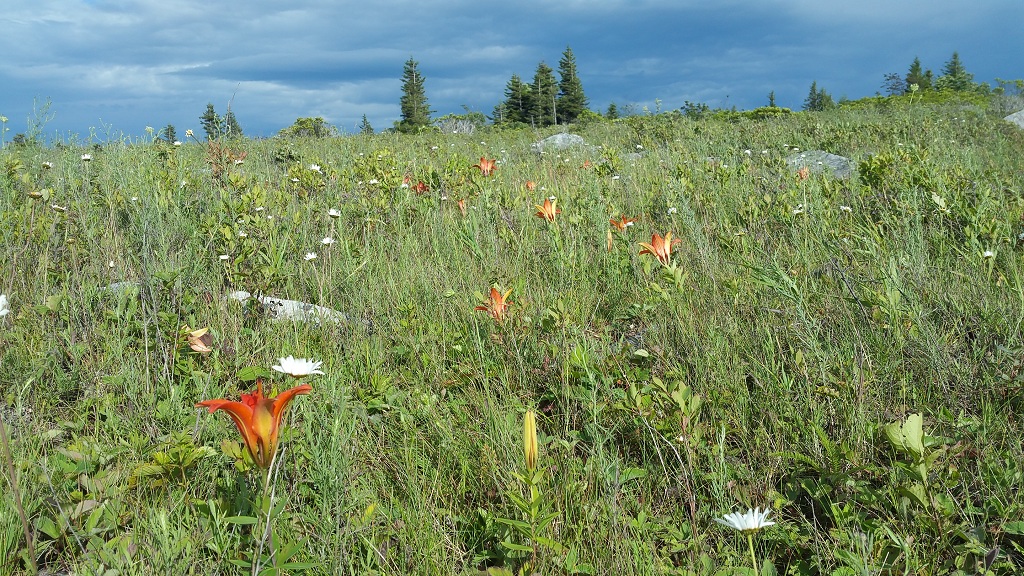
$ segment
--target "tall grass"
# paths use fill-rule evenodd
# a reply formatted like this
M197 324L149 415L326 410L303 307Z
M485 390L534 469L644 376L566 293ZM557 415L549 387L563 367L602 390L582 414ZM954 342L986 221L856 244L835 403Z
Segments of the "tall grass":
M546 534L564 548L544 548L532 568L542 573L649 574L746 573L747 545L711 520L738 507L771 507L776 523L756 540L761 573L820 574L1014 574L1024 565L1021 422L1024 206L1024 135L999 119L950 105L808 114L758 121L692 121L670 113L579 127L591 148L534 154L528 144L548 134L528 131L227 142L230 157L203 145L115 144L87 149L3 148L0 181L0 290L11 298L12 313L0 320L0 404L38 565L53 573L200 574L241 572L253 549L260 502L250 475L221 442L238 440L229 420L195 410L195 402L249 392L245 371L291 354L325 361L312 393L295 401L284 437L273 546L292 551L293 571L314 574L474 574L491 567L519 571L529 559L509 544L525 544L504 519L523 520L509 495L520 493L522 413L538 410L545 502L557 515ZM347 323L284 323L226 297L236 290L323 305L347 314ZM0 504L0 573L22 573L31 566L8 473ZM783 163L793 148L845 154L859 166L850 181L819 174L803 181ZM918 459L882 431L922 413L926 454ZM669 231L681 239L669 269L639 253L638 243ZM511 292L510 320L501 325L477 310L493 284ZM216 351L206 357L182 351L181 329L210 326ZM533 215L548 195L563 210L552 224ZM607 243L610 219L625 215L638 221ZM484 178L472 167L480 157L500 159L496 175ZM430 188L422 195L401 185L405 176Z

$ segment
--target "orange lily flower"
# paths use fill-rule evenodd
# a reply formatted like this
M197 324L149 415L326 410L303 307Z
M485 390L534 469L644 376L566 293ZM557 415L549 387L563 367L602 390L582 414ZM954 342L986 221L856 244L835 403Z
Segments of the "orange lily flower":
M411 189L418 194L426 193L430 188L421 180L415 185L411 186Z
M500 324L504 322L507 316L508 309L513 303L508 301L508 297L511 293L511 289L503 294L495 287L491 287L490 296L488 301L483 305L476 306L474 310L486 311L494 320Z
M188 346L194 351L200 353L207 353L212 352L211 343L212 345L212 336L209 332L209 327L190 331L186 325L183 329L187 332L185 336Z
M531 180L529 180L525 182L525 188L529 191L535 191L536 187L536 183Z
M638 219L634 218L628 218L623 215L620 218L620 220L610 219L610 223L618 232L623 232Z
M296 395L309 393L313 388L308 384L303 384L283 392L274 398L266 398L263 393L262 379L257 379L257 391L251 394L242 394L241 402L219 399L200 402L195 406L208 408L210 413L223 409L229 414L243 438L246 446L255 463L262 468L269 468L276 453L280 424L287 407Z
M664 265L669 265L671 260L671 247L681 242L678 238L672 239L672 233L670 230L663 239L658 233L653 234L651 243L638 243L644 249L639 252L640 255L645 254L650 254L654 256Z
M488 160L486 157L481 157L479 163L473 166L481 171L482 176L489 176L493 173L496 168L496 159L492 159Z
M537 217L545 219L549 222L554 222L557 215L561 213L561 210L556 208L557 200L554 201L550 198L546 198L543 205L535 205L538 210L536 214Z
M809 167L805 166L801 168L796 172L799 181L802 181L808 179L810 175Z
M467 216L467 209L466 200L465 198L458 200L457 204L463 217Z

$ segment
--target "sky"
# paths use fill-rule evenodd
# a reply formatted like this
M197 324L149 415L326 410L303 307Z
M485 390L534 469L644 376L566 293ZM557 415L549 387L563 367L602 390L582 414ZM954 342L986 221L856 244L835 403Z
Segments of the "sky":
M565 47L571 47L590 108L603 113L612 101L621 109L672 110L688 101L744 110L766 105L768 92L775 91L777 105L799 110L813 80L837 99L870 96L881 90L885 73L905 74L915 56L937 75L955 50L976 82L1024 78L1024 0L549 0L543 1L315 0L5 0L0 24L0 116L8 117L6 141L27 130L46 102L50 102L42 128L47 141L83 142L145 137L145 128L174 125L180 138L188 128L201 133L199 118L211 102L222 115L230 104L246 136L272 136L301 117L321 117L344 133L355 133L364 114L377 131L390 127L399 119L403 64L411 57L418 62L434 117L468 110L491 114L513 73L530 82L541 60L556 70Z

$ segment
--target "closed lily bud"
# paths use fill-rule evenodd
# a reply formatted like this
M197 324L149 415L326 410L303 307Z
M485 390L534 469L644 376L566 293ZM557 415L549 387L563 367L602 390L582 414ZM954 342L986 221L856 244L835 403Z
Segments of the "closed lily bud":
M530 410L526 413L524 420L524 449L526 466L528 470L532 472L536 468L538 456L538 444L536 424L536 415L534 411Z

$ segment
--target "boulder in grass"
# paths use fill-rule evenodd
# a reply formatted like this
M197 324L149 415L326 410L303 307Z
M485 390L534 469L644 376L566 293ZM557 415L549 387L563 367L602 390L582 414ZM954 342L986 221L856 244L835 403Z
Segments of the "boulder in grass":
M1014 124L1023 129L1024 129L1024 109L1013 114L1008 115L1003 119Z
M844 179L849 178L853 172L853 163L847 158L818 150L807 151L795 153L786 158L786 163L794 172L806 167L812 174L828 173L837 178Z
M571 148L588 148L585 141L580 135L565 133L559 133L532 144L531 148L534 152L541 153L546 153L554 151L559 151Z
M307 323L322 323L349 324L353 322L352 318L341 312L325 307L299 301L263 296L258 298L269 318L273 320L286 320ZM253 297L248 291L236 291L229 294L226 298L243 303Z

